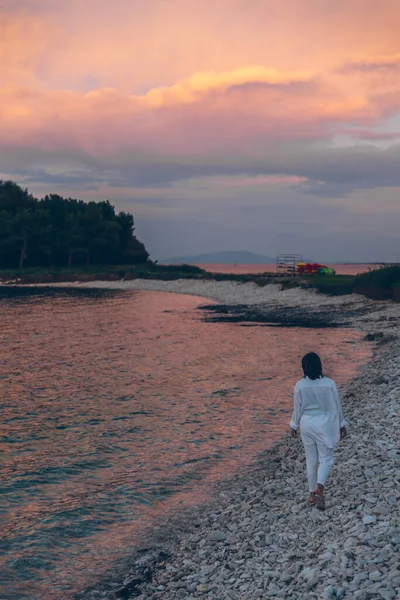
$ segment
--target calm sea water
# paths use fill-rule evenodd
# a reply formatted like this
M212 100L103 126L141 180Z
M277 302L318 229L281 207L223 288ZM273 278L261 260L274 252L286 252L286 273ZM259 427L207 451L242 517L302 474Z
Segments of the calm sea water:
M303 353L312 349L322 353L329 373L341 384L353 375L371 352L359 333L347 330L282 329L205 323L196 307L208 301L193 297L151 292L74 292L70 290L0 298L1 472L1 600L59 600L71 598L134 548L146 526L177 508L205 500L213 482L251 464L258 452L270 446L285 431L291 410L293 384L300 375L299 360Z

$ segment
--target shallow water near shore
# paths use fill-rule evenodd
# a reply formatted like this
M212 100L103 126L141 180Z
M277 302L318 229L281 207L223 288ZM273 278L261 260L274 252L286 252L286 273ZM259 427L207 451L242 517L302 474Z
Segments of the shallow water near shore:
M1 434L0 438L2 527L0 569L3 574L0 586L2 599L67 599L91 584L116 561L130 553L142 530L165 513L207 500L212 483L233 474L238 468L250 465L260 451L271 446L283 433L290 417L294 382L300 377L299 360L310 349L321 353L328 374L343 385L370 356L370 347L362 341L363 335L352 330L249 327L233 324L207 324L197 306L208 302L201 298L157 292L59 291L0 298L1 333L0 376L2 389Z

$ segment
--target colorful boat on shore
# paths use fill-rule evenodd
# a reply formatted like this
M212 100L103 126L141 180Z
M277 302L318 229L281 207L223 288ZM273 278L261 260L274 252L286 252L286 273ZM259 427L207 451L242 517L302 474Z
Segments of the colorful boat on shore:
M296 265L296 274L299 275L307 274L318 275L335 275L336 271L332 268L328 266L318 263L312 263L298 262Z

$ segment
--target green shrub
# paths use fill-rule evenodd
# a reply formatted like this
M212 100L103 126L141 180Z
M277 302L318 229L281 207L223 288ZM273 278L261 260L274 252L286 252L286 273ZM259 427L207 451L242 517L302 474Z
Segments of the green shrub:
M165 272L180 273L203 274L207 272L205 270L195 265L183 264L176 265L156 265L156 269Z
M302 277L301 281L301 285L305 287L311 287L318 290L321 293L329 295L345 295L353 293L353 287L354 277L351 275L315 275L308 277Z
M354 284L356 288L364 288L373 287L388 290L394 287L398 287L400 284L400 264L387 267L382 267L362 274L355 277Z

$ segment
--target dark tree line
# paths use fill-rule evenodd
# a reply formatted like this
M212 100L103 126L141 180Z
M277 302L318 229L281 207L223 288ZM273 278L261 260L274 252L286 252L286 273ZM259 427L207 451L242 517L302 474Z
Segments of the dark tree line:
M0 180L0 267L7 268L30 266L45 266L64 267L97 265L102 264L107 265L143 263L147 261L149 255L144 246L134 235L134 220L131 214L123 212L117 213L109 201L95 202L85 202L52 194L38 200L14 182Z

